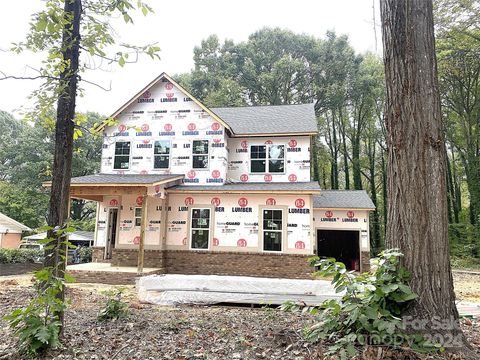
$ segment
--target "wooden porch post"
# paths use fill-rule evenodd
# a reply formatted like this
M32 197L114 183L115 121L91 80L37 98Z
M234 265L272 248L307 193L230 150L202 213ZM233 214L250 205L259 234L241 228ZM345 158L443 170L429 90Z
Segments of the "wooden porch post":
M142 209L141 222L140 235L140 239L138 253L138 263L137 274L140 275L143 273L144 263L144 250L145 234L145 230L147 223L147 207L148 197L146 189L145 192L143 196Z

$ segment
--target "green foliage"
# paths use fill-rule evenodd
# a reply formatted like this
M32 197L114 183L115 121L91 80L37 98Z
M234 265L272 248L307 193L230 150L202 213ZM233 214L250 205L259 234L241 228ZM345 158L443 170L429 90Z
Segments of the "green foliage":
M350 358L356 355L354 344L362 345L373 339L380 345L410 346L415 350L427 350L435 349L420 336L408 335L401 317L412 301L417 297L408 285L410 278L409 272L399 265L399 260L402 255L397 249L382 251L378 258L372 259L373 272L357 275L352 271L347 271L343 263L337 262L333 259L321 259L314 257L310 259L311 266L319 267L316 276L327 277L333 277L332 283L337 292L343 292L341 301L327 300L317 307L303 307L292 302L285 303L282 308L289 311L296 310L308 311L317 317L314 325L305 329L305 338L312 342L325 341L328 345L328 355L344 359ZM392 334L402 341L398 344L387 343L392 340Z
M478 252L478 248L480 240L478 237L477 230L473 225L466 223L458 223L454 224L449 224L448 231L452 257L475 257L480 258L480 254Z
M26 263L39 262L43 257L43 250L31 249L12 249L0 248L0 264L17 263Z
M92 261L92 257L93 249L90 247L81 247L79 251L80 262L83 263L87 263Z
M125 290L126 289L120 288L106 292L107 297L107 301L104 307L98 312L97 320L102 321L114 320L122 318L128 316L128 304L121 298Z
M13 334L19 337L19 353L32 357L37 356L49 348L56 348L60 343L59 336L61 324L57 316L58 312L64 311L66 304L63 300L58 297L64 287L64 279L60 278L54 276L53 268L46 267L36 273L35 276L36 281L34 287L36 294L26 308L16 309L3 318L8 321L11 330L13 328Z
M71 63L62 57L65 49L71 47L73 43L66 43L63 34L63 28L72 26L73 20L71 14L64 12L64 0L46 0L44 9L32 15L32 20L30 24L30 31L26 37L25 41L13 44L12 51L19 53L26 50L34 52L42 52L48 54L38 70L39 75L44 81L30 96L36 100L34 110L27 113L27 118L32 121L41 120L45 126L52 126L55 122L52 110L60 96L66 92L67 84L61 80L61 74L69 75ZM141 1L134 2L127 0L112 1L108 0L83 0L80 24L80 49L93 57L116 63L123 66L139 54L145 54L153 59L158 57L159 47L153 44L139 46L121 43L110 57L107 53L107 49L111 49L116 44L114 31L110 19L119 15L123 17L125 23L133 23L132 11L137 10L146 15L152 11L151 7ZM86 63L80 63L77 75L81 82L86 80L82 75L90 66ZM77 127L76 136L82 131ZM79 88L80 95L84 90Z
M53 229L50 227L45 227L40 230L45 230L53 232L53 237L37 241L41 244L44 244L46 250L57 249L48 256L55 256L59 259L57 260L54 267L50 266L46 266L35 274L35 281L34 285L35 295L26 307L22 308L18 308L14 310L4 318L9 323L14 335L18 337L20 353L30 357L35 357L44 352L48 349L57 347L60 343L59 337L62 326L62 315L68 303L64 300L64 293L65 283L76 281L73 277L62 271L62 263L66 261L65 249L73 245L66 240L62 240L65 235L75 230L70 227L66 227L59 229ZM55 247L54 245L58 240L59 246Z

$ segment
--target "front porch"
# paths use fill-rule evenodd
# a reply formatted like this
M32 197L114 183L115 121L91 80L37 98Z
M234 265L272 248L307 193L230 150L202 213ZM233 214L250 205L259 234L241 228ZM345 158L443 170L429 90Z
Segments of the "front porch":
M127 266L137 266L140 274L143 267L143 249L165 249L167 207L166 188L180 183L184 175L173 175L141 174L137 175L123 174L98 174L74 178L71 182L70 197L80 199L97 201L97 214L95 232L95 238L92 257L94 262L111 262L115 249L133 249L140 250L140 255L136 258L135 263L121 264Z

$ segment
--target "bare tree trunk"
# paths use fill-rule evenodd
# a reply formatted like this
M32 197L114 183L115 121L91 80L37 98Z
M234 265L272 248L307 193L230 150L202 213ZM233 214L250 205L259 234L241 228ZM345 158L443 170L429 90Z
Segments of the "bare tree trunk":
M385 158L386 152L382 150L381 160L382 176L382 189L383 211L383 219L384 231L383 236L385 241L388 217L387 214L388 204L387 183L387 177L386 162Z
M60 93L57 104L57 117L55 131L55 145L51 192L49 210L47 222L50 227L58 229L63 227L68 217L70 184L72 165L74 122L77 85L77 74L79 62L80 18L82 9L81 0L65 0L64 10L65 16L69 18L63 30L62 47L63 58L69 64L60 75ZM49 231L48 237L55 239L53 249L46 250L44 266L55 268L55 275L63 278L66 264L62 257L66 255L66 248L61 244L64 240L64 236L58 237L54 231ZM63 312L56 315L63 325ZM59 295L60 299L64 300L64 289Z
M426 325L419 330L429 334L448 334L460 337L460 343L443 343L445 347L460 347L466 342L459 327L449 255L446 185L446 158L441 117L435 52L432 7L432 0L382 0L381 4L386 88L386 118L388 157L388 216L386 240L386 248L399 248L404 254L403 264L412 272L411 287L419 295L408 314ZM439 320L447 329L435 329L435 319Z

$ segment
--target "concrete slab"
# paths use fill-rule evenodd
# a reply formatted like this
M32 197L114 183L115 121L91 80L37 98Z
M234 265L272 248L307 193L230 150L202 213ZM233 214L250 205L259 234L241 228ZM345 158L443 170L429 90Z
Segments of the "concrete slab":
M67 266L67 270L74 271L91 271L114 272L133 273L137 273L137 267L123 267L113 266L109 263L95 262L90 263L74 264ZM156 272L161 270L161 268L144 268L144 273L151 273Z

